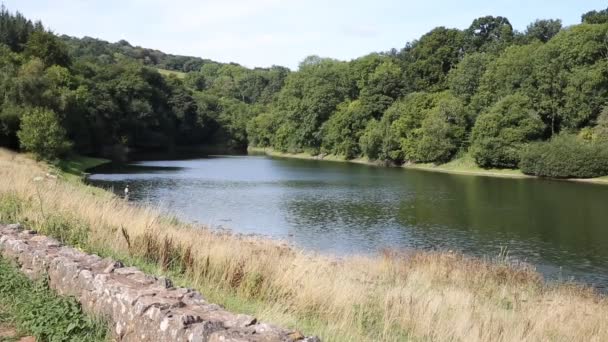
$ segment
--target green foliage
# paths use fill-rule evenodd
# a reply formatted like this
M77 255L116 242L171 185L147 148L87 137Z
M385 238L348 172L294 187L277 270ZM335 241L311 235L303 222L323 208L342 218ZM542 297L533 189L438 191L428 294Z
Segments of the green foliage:
M347 95L351 92L346 63L328 59L324 59L314 56L310 56L301 63L299 72L290 74L287 78L284 87L278 95L276 106L277 114L287 122L281 124L291 126L284 129L280 132L289 132L291 136L278 138L282 145L276 147L282 150L287 148L297 150L307 150L319 151L322 139L320 130L322 125L335 111L339 103L343 102Z
M250 69L234 63L225 64L199 58L166 54L160 51L134 46L124 40L112 43L92 38L57 37L40 23L33 24L18 13L12 14L3 7L0 11L0 146L31 148L31 139L22 142L17 132L32 115L32 108L45 108L55 113L55 132L65 131L63 141L70 140L76 152L104 155L130 147L141 150L172 150L177 147L209 144L242 151L249 145L272 148L285 152L332 153L352 158L360 156L395 164L407 162L449 162L457 153L470 151L479 165L485 167L517 167L521 148L529 143L565 132L578 134L589 142L604 138L599 115L608 103L608 62L606 10L589 12L583 15L583 24L563 28L560 20L537 20L529 25L524 33L516 33L507 18L496 16L477 17L466 30L438 27L407 44L402 50L371 54L346 62L312 56L305 58L295 72L280 66ZM28 136L39 136L43 130L32 129ZM40 157L49 158L62 151L54 151Z
M503 97L512 94L519 92L528 93L533 85L533 80L532 75L534 66L533 59L534 53L538 48L540 43L533 43L533 44L521 46L514 45L507 48L499 57L495 58L487 67L487 69L480 80L478 90L472 99L474 109L479 112L487 108Z
M448 162L464 144L468 125L468 116L465 108L461 101L452 96L448 96L439 100L436 106L431 109L423 120L419 132L420 139L417 143L415 157L415 161L420 162Z
M514 168L518 167L521 151L526 142L538 139L542 136L544 125L536 112L530 109L530 99L524 95L516 94L504 97L487 111L479 116L472 130L472 141L471 152L477 164L482 167Z
M248 140L250 145L260 147L268 147L272 145L273 136L276 129L276 121L272 113L268 112L264 112L250 120L246 129L247 130Z
M35 57L41 59L47 67L48 66L57 65L66 66L70 64L70 60L68 55L67 48L53 33L45 31L41 29L37 29L29 36L24 53L27 57Z
M322 128L323 134L322 151L337 155L345 156L348 159L352 159L360 154L359 140L362 133L368 122L371 118L370 114L364 109L360 101L342 103L338 108L337 112L328 119Z
M448 29L444 27L439 27L422 36L419 40L407 46L402 53L405 63L405 75L412 90L417 91L436 91L446 89L446 78L451 69L457 65L461 58L464 45L464 33L456 29Z
M183 72L189 72L201 70L199 69L208 63L215 63L209 60L196 57L172 55L157 50L144 48L137 46L133 46L128 42L124 40L113 43L89 37L77 38L63 35L60 38L67 46L71 56L80 59L90 60L100 64L114 64L125 58L136 61L140 64L161 69Z
M0 257L0 304L9 314L16 324L17 328L22 332L33 335L39 341L105 341L107 333L106 325L100 321L93 320L85 316L76 300L72 298L60 298L53 294L44 281L33 283L6 261Z
M400 151L389 151L388 153L393 161L397 162L402 161L419 161L426 158L430 152L424 150L425 158L419 156L419 144L424 133L431 133L433 124L431 119L427 122L425 132L422 131L422 126L425 119L441 99L449 95L446 93L412 93L394 104L385 114L386 118L382 118L391 122L391 129L390 138L396 138L399 143Z
M76 220L60 215L47 214L45 220L36 229L42 233L53 237L60 241L61 243L72 246L80 247L85 246L88 240L88 235L89 227L85 224Z
M492 60L490 55L483 53L473 53L471 54L467 54L457 66L450 71L448 78L448 82L449 88L453 94L462 100L468 103L477 92L482 77L485 73L488 65Z
M395 100L401 96L404 88L403 73L401 69L395 62L389 60L383 62L376 67L373 72L369 74L364 84L361 89L359 98L364 111L377 118L381 117L383 113Z
M576 136L567 134L561 134L546 142L540 142L529 145L523 152L520 167L522 171L527 174L545 177L564 178L590 178L608 175L608 144L604 143L586 141Z
M33 153L40 159L53 160L65 154L71 147L71 143L67 140L65 131L61 125L57 116L52 110L41 108L34 108L25 112L22 118L21 127L17 134L24 149Z
M562 27L562 23L560 19L550 19L548 20L537 20L529 25L528 26L525 33L526 38L531 39L536 39L544 43L548 41L553 37L560 31Z
M9 47L12 51L21 52L26 44L28 38L34 29L33 23L18 12L13 15L6 8L2 3L0 6L0 44L3 44Z
M597 11L596 10L590 11L582 15L581 21L584 23L591 24L603 24L608 23L608 8L603 10Z
M9 222L17 222L23 206L22 202L16 194L12 193L4 193L0 195L0 222L4 223Z
M508 19L500 16L495 17L491 16L486 16L475 19L468 29L465 32L466 50L470 52L483 52L498 53L512 42L514 35L512 26Z

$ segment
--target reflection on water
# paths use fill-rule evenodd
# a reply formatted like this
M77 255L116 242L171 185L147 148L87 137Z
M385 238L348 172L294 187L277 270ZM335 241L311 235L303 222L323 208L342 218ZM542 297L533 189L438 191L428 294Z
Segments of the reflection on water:
M480 256L496 256L501 247L508 247L511 256L534 264L549 278L574 279L603 287L608 285L608 186L544 180L491 178L454 175L340 163L243 156L170 161L148 161L126 166L109 166L95 170L89 182L121 192L127 183L132 191L129 199L154 205L174 213L185 219L215 226L227 227L239 232L262 234L291 241L301 247L335 254L372 253L384 247L402 248L449 249Z

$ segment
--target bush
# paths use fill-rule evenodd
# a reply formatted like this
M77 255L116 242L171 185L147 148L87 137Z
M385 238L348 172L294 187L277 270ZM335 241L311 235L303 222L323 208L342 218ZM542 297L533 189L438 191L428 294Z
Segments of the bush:
M52 160L64 155L71 147L71 142L67 139L65 130L61 125L58 117L54 111L43 108L34 108L25 112L21 122L21 127L18 133L21 147L27 151L34 153L38 159Z
M526 174L534 175L544 177L567 178L590 178L608 175L608 145L599 143L587 142L573 135L564 135L555 136L551 141L531 144L522 154L520 166L521 170Z

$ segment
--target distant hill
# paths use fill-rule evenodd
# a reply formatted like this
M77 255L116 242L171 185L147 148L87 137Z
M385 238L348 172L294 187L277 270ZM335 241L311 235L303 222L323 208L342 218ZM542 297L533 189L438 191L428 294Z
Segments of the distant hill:
M198 71L205 64L222 64L211 60L198 57L168 54L158 50L140 47L131 45L128 41L123 40L113 43L99 39L90 37L79 38L65 35L61 35L60 38L68 47L71 56L78 58L87 58L94 59L101 63L112 63L122 56L139 61L145 65L161 69L183 72Z

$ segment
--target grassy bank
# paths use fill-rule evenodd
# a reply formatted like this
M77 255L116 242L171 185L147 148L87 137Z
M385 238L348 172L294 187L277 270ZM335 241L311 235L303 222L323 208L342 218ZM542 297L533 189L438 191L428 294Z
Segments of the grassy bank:
M538 178L536 177L523 174L519 169L485 169L477 166L471 156L466 155L453 160L447 163L438 165L430 163L410 164L405 164L401 166L402 168L454 174L509 178ZM248 147L249 153L257 153L264 154L275 157L330 161L347 162L378 166L383 166L385 165L377 161L372 161L365 158L347 159L342 156L331 155L317 156L305 152L299 153L284 153L276 151L271 148ZM570 181L608 185L608 176L588 179L564 179L564 181Z
M89 157L78 155L73 155L65 159L59 161L55 166L57 170L56 171L60 172L64 177L72 181L80 181L86 171L86 170L111 162L107 159Z
M608 300L587 289L571 286L549 286L543 283L539 274L529 268L515 267L505 258L489 262L452 253L386 251L376 256L355 256L339 259L307 253L270 240L220 233L200 227L195 227L161 216L154 209L131 205L107 192L96 193L85 185L46 176L47 166L20 155L0 150L0 222L19 222L87 251L120 258L127 264L139 266L147 272L171 275L179 284L199 289L208 299L235 311L256 315L263 320L290 327L298 327L308 334L316 334L326 341L402 341L406 340L461 341L576 341L608 340Z
M0 317L0 322L8 323L17 330L15 336L20 336L30 335L35 337L37 341L106 341L107 331L107 326L104 322L91 319L84 315L75 299L58 297L50 290L45 282L32 282L17 269L5 260L0 257L0 306L2 313Z

